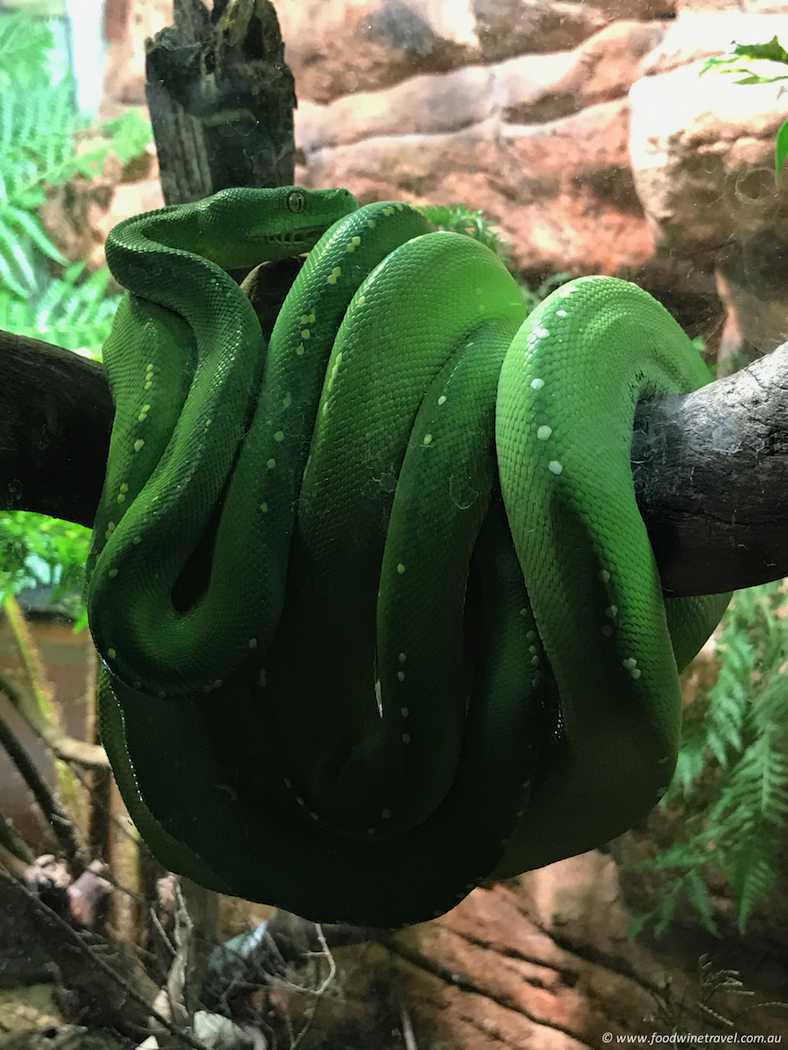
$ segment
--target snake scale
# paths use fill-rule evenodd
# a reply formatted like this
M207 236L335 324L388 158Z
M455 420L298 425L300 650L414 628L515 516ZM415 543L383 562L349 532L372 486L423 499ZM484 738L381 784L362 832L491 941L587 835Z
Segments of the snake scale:
M109 267L126 290L103 355L116 407L107 471L88 568L87 597L92 634L103 662L99 694L100 733L131 816L160 862L210 888L279 906L315 920L394 928L442 914L485 880L508 877L600 845L641 819L665 791L673 773L680 733L679 670L696 654L723 612L728 595L666 600L634 494L630 463L633 416L640 399L696 389L710 378L697 352L671 316L643 290L613 277L582 277L559 288L528 316L518 287L495 254L470 236L434 230L420 209L394 201L360 207L347 190L229 189L198 203L150 212L117 225L106 242ZM267 347L250 301L226 271L305 252L310 252L280 311Z

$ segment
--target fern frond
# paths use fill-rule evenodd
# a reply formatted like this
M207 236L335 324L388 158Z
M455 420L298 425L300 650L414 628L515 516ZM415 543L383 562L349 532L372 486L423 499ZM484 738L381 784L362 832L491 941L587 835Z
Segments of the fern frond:
M754 837L755 843L751 848L740 850L731 882L736 902L737 920L740 930L744 930L756 906L770 895L776 886L779 874L775 861L775 853L778 845L777 836L764 829L765 833Z
M655 921L657 931L663 930L676 905L676 888L680 886L708 929L714 925L705 880L712 870L728 879L734 897L737 920L742 930L756 909L774 890L780 877L778 861L780 843L788 817L788 676L784 673L788 657L788 622L782 613L786 595L782 580L737 593L724 619L719 648L723 661L718 680L708 696L693 700L671 796L682 793L687 812L681 828L681 840L642 866L652 870L679 874L667 897L643 921ZM712 790L717 799L710 805L707 798Z
M4 218L9 225L19 227L42 253L54 261L65 265L67 261L54 244L46 235L39 220L20 208L10 206L0 209L0 219Z
M782 750L784 743L782 732L775 726L770 726L759 733L744 751L732 771L729 781L724 787L711 814L712 821L722 821L727 811L726 826L743 830L752 825L760 825L762 821L780 827L788 815L788 762Z
M65 348L86 353L97 358L102 345L109 334L120 296L105 296L110 272L104 269L83 280L84 262L79 262L68 268L61 279L51 279L43 292L22 300L0 287L0 328L20 334L49 340Z

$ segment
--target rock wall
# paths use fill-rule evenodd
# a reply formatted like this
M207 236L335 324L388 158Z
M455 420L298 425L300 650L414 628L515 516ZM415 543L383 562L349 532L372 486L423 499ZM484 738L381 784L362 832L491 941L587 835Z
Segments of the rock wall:
M385 198L441 203L459 202L487 211L513 245L513 263L535 281L552 272L615 274L635 279L653 291L685 299L677 305L685 325L691 313L721 314L714 273L733 243L762 258L764 234L781 243L786 238L787 194L774 188L774 142L788 107L781 83L743 86L716 74L697 76L706 58L726 51L731 41L765 42L775 35L788 41L788 3L697 4L660 2L568 3L528 0L441 2L437 0L317 0L278 0L277 6L300 99L296 117L297 143L301 151L298 181L317 187L345 184L365 202ZM765 332L761 321L745 331L765 351L788 335L785 304L780 303ZM711 329L699 316L696 331Z
M788 0L722 0L275 0L300 103L296 112L297 182L316 187L346 185L362 200L403 199L483 208L512 244L512 261L532 284L552 273L608 273L635 280L665 301L691 335L703 334L727 354L747 342L766 352L788 335L786 230L788 194L774 187L774 137L788 114L788 99L780 82L744 87L716 74L697 77L706 58L726 51L731 42L788 41ZM144 104L144 38L171 21L171 0L134 0L125 34L114 27L101 114L112 117L130 104ZM100 262L97 243L120 218L160 204L156 181L149 192L123 181L110 211L83 248Z

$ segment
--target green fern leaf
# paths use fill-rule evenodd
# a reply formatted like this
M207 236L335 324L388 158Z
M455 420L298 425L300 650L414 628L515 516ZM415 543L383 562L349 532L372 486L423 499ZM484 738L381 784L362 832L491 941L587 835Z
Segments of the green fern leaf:
M17 225L26 233L41 252L54 261L65 264L67 261L54 244L46 235L39 221L21 209L9 207L0 211L0 222L4 217L10 225Z
M687 872L684 881L688 899L700 918L702 923L706 930L714 935L719 937L719 932L714 920L710 905L708 888L699 871L694 868Z

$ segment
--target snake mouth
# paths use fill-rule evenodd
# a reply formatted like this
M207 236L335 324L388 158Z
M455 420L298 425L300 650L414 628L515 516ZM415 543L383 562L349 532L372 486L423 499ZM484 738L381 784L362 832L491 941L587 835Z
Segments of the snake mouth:
M302 248L303 252L309 250L316 242L325 230L324 226L313 226L287 230L282 232L279 238L279 243L288 247Z

